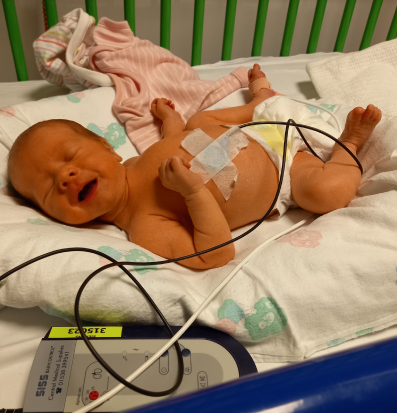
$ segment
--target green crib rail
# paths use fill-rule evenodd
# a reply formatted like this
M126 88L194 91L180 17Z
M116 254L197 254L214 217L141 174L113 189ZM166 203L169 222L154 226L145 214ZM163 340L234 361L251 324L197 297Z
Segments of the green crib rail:
M24 81L28 80L28 76L26 64L20 32L14 0L2 0L5 17L12 51L15 67L17 75L18 81Z
M171 0L161 0L161 10L160 33L160 46L169 50L170 50L170 45L171 23Z
M97 25L98 20L97 4L96 0L85 0L86 10L86 11L89 15L94 17Z
M252 49L251 56L261 56L261 53L264 35L269 0L259 0L255 28L254 37Z
M50 28L58 23L58 15L57 11L56 0L44 0L46 13L48 26Z
M383 1L384 0L374 0L372 4L372 6L370 12L362 39L359 49L360 50L362 50L370 46L370 44L376 24L380 11Z
M314 16L310 35L306 54L307 53L315 53L316 51L319 38L326 7L327 3L327 0L317 0L317 3Z
M193 66L201 64L202 46L203 32L204 24L204 20L205 0L195 0L194 18L193 33L192 50L192 54L191 65Z
M236 12L237 4L237 0L227 0L227 4L226 11L224 32L222 52L222 60L231 60L232 49L234 30Z
M386 40L392 40L396 38L397 36L397 6L394 15Z
M136 33L135 28L135 0L124 0L124 15L125 19L128 23L131 29L134 34Z
M335 52L343 52L343 50L347 36L349 28L353 14L356 2L356 0L347 0L345 6L341 22L338 33L337 38L334 49Z
M3 8L18 80L23 81L28 80L28 75L15 4L14 0L2 0ZM202 47L205 11L205 0L195 0L194 11L192 53L191 62L192 66L201 64ZM224 0L226 4L225 22L221 60L230 60L232 56L234 30L238 0ZM300 0L289 0L287 14L280 53L280 56L289 56L291 48L295 26L299 10ZM269 0L258 0L258 4L251 56L260 56L261 54L268 11ZM317 0L316 6L306 53L312 53L316 52L323 22L326 12L327 0ZM346 0L343 15L340 23L334 51L343 52L344 47L356 5L356 0ZM171 8L172 0L161 0L160 39L160 45L170 51L171 27ZM372 4L360 45L359 51L369 47L372 39L383 2L383 0L372 0ZM56 0L44 0L48 26L51 27L58 23ZM135 0L124 0L124 16L131 29L135 34ZM86 11L98 21L97 0L85 0ZM386 40L391 40L397 38L397 7L392 22L388 32Z
M280 56L289 56L291 46L292 42L295 25L299 6L299 0L290 0L288 9L286 22L284 32L281 49Z

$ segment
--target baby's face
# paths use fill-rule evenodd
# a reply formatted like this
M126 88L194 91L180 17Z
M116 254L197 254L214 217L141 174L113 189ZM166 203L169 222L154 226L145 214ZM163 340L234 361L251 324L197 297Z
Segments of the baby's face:
M52 217L69 224L81 224L115 211L125 196L125 187L126 183L125 168L119 162L123 159L116 154L105 140L99 141L78 133L64 125L52 125L41 128L19 148L15 160L11 165L13 184L17 191L33 201Z

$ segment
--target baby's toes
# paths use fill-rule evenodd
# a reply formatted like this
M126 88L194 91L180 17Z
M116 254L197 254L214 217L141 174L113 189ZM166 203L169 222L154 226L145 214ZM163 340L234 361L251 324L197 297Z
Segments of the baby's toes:
M355 107L348 115L348 119L350 122L354 124L360 122L360 121L362 118L362 116L365 111L362 107Z
M362 115L362 119L366 121L370 121L373 115L375 109L374 105L371 104L367 106L367 107L364 111Z
M362 120L371 124L380 122L381 116L381 111L375 106L371 104L369 105L368 105L362 116Z
M255 79L266 77L266 75L262 72L259 64L254 64L253 68L249 71L250 80L257 80Z
M374 122L378 122L380 121L382 117L382 113L380 109L375 106L374 105L374 110L372 114L371 119Z

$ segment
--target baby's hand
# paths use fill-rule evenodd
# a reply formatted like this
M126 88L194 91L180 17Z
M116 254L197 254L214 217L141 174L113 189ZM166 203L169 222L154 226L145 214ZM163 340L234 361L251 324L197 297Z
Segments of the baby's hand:
M175 107L174 103L170 100L163 98L158 98L154 99L151 105L151 109L154 115L160 119L164 121L165 118L169 118L169 117L173 118L176 117L180 118L180 114L179 113L175 111Z
M172 157L164 160L161 164L158 170L160 179L164 187L180 193L184 197L200 191L204 186L203 180L199 174L189 171L190 163L186 162L178 156L172 156Z

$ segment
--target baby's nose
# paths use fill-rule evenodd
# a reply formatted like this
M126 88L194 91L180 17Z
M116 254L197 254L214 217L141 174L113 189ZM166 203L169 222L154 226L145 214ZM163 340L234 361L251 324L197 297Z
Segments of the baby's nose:
M74 182L79 172L77 168L72 168L68 167L70 168L65 168L60 171L59 176L59 184L61 188L62 189L66 189L70 184Z

